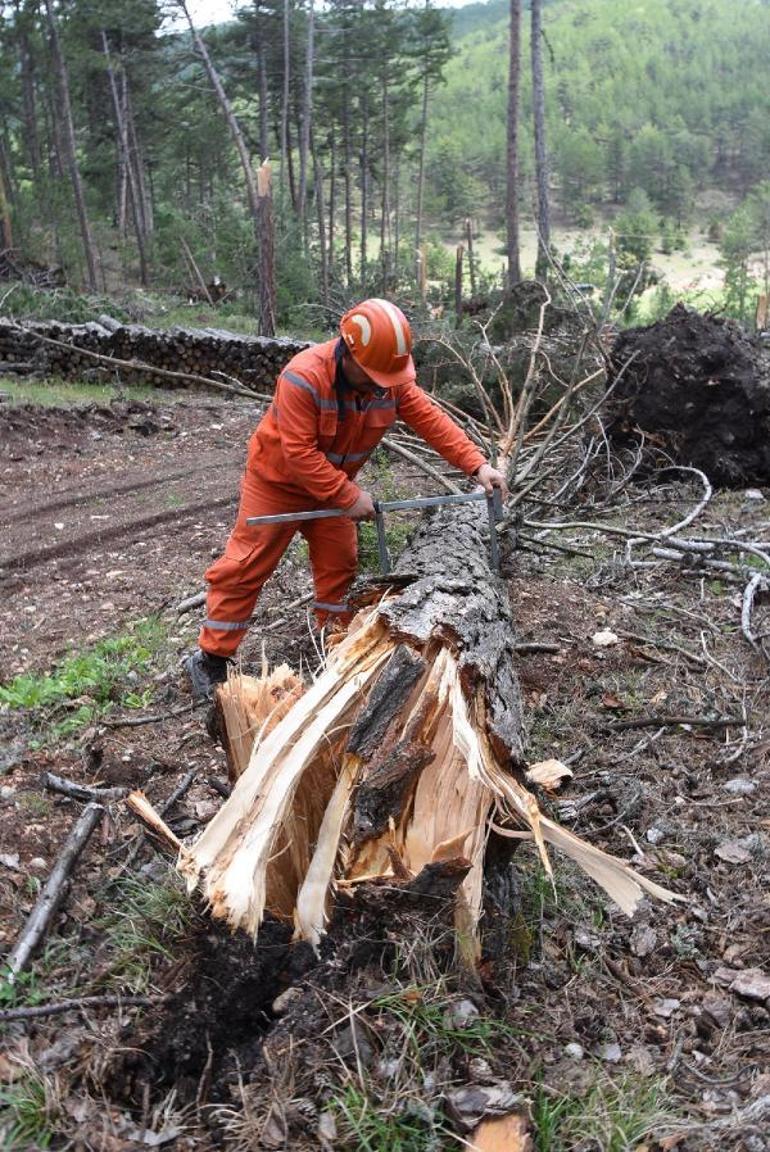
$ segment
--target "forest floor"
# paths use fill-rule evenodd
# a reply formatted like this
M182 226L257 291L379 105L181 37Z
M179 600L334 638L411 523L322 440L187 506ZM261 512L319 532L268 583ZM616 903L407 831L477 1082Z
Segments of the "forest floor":
M631 922L568 862L555 859L555 893L526 844L515 856L516 907L505 921L490 927L479 987L467 994L489 1028L445 1029L443 1065L458 1084L504 1076L529 1102L537 1152L648 1150L761 1152L770 1148L770 901L767 866L770 831L770 701L767 664L740 635L740 588L720 581L687 580L674 567L629 571L598 538L589 558L534 546L514 553L509 579L518 641L556 645L556 651L522 654L517 669L524 696L529 759L569 759L576 775L558 797L540 802L579 834L683 894L686 902L670 907L646 904ZM160 395L66 408L0 404L0 684L0 947L10 950L83 805L46 788L47 771L86 785L141 787L159 809L185 780L188 790L165 814L178 836L192 836L217 812L226 778L224 754L205 731L204 710L193 708L178 660L195 642L199 615L176 613L178 601L202 588L202 571L222 547L235 512L239 474L258 409L249 403ZM176 882L171 868L147 846L128 810L113 803L87 847L47 942L15 986L1 985L0 1130L7 1151L49 1146L81 1149L319 1147L390 1149L461 1148L424 1072L408 1129L401 1114L376 1113L389 1068L348 1062L342 1084L327 1070L326 1140L313 1140L319 1101L304 1101L307 1136L284 1143L273 1114L258 1114L261 1039L276 1019L269 985L232 1004L228 982L255 962L247 941L217 934ZM316 658L303 608L290 605L309 589L306 556L297 543L267 588L241 655L248 671L267 659L314 667ZM670 524L694 502L690 488L629 487L617 523ZM83 1007L58 1015L8 1020L3 1011L111 992L188 1004L177 1020L155 1006ZM699 525L768 532L770 499L718 493ZM431 483L397 465L370 476L371 487L410 493ZM398 1000L415 1036L426 1023L426 990ZM179 1001L187 986L199 989L205 962L208 996ZM373 994L355 1010L376 1032ZM143 1080L132 1073L144 1047L152 1070ZM663 716L691 716L689 725L652 722ZM592 637L609 629L617 641L603 648Z

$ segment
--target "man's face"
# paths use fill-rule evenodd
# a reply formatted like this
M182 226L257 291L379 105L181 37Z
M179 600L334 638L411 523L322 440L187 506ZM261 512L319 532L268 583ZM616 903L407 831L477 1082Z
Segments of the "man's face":
M343 358L343 369L346 381L354 390L363 394L367 394L373 392L377 387L364 370L353 358L346 348Z

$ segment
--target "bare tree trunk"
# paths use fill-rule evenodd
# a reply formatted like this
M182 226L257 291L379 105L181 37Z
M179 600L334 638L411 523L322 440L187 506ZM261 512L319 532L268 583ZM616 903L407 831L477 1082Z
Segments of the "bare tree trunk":
M425 271L421 268L422 220L424 193L428 103L429 95L429 77L426 69L423 86L417 183L417 193L415 239L416 278L419 285Z
M368 155L367 151L368 141L368 97L364 91L362 98L361 127L361 147L360 160L361 182L361 268L360 275L362 292L366 290L367 273L368 211Z
M21 76L24 123L24 141L34 181L37 186L40 177L41 165L41 156L37 122L37 116L33 65L27 26L28 18L35 18L28 5L23 6L16 0L15 7L15 26L18 45Z
M3 250L13 249L13 235L9 199L6 189L7 179L5 149L0 142L0 242Z
M353 283L353 260L352 256L353 238L352 181L352 155L349 98L349 90L346 85L344 94L343 109L343 119L344 179L345 211L345 256L346 280L348 287Z
M119 153L123 167L123 175L128 184L140 267L140 278L143 288L148 286L148 273L143 224L140 201L140 193L135 175L133 160L131 154L125 111L125 98L121 99L112 64L107 33L102 29L101 35L103 51L106 63L106 69L112 97L118 136ZM124 95L127 89L127 80L124 72L122 77L123 81Z
M314 0L309 0L308 9L307 42L302 115L300 133L300 147L299 154L300 168L298 213L301 225L305 249L307 249L308 226L306 216L308 173L310 158L312 110L312 94L314 74Z
M289 120L290 86L291 47L290 38L290 0L284 0L283 25L283 83L280 136L281 160L280 178L281 182L281 209L283 213L285 192L290 177L289 168L290 161L288 124ZM294 197L292 192L292 202Z
M508 87L507 132L507 195L506 206L507 276L508 287L512 287L521 281L518 203L519 169L518 137L521 47L521 0L510 0L509 82Z
M456 249L455 278L455 306L456 324L459 328L462 318L463 286L463 264L464 248L462 244L459 244Z
M470 277L471 295L475 298L477 287L475 256L473 246L473 224L472 220L469 216L465 221L465 230L468 253L468 264Z
M389 103L387 73L383 75L382 90L383 136L381 204L380 239L380 260L383 296L387 296L390 270L390 258L388 242L390 206L389 202L390 162Z
M269 100L267 70L264 47L262 8L260 0L255 0L254 6L256 34L257 81L259 96L259 122L260 160L263 161L269 157Z
M232 138L239 156L243 173L247 196L255 237L259 241L259 209L256 183L246 143L238 121L205 45L193 22L188 10L186 0L176 0L188 23L195 48L202 61L206 72L228 126Z
M326 227L323 182L323 173L313 132L311 132L310 145L313 165L318 223L322 301L328 306L329 298L329 270L326 237Z
M537 190L538 222L538 237L536 271L536 279L546 280L548 271L548 256L550 249L550 231L548 185L549 178L545 134L545 106L542 52L542 0L532 0L531 15L531 45L534 127L535 157Z
M259 224L259 264L260 268L259 285L259 331L262 336L273 336L275 332L275 281L274 258L274 229L272 209L272 172L270 162L265 160L258 170L257 188L258 192Z
M142 224L143 233L145 237L151 236L154 230L154 213L153 194L151 182L146 179L145 172L145 164L137 133L130 92L126 83L125 92L125 109L131 160L139 194L139 208Z
M328 219L328 271L331 278L334 265L334 251L337 185L336 178L336 166L337 162L336 147L336 137L332 128L329 135L330 167Z
M58 96L59 113L63 130L62 144L65 151L65 161L72 186L86 264L88 288L94 293L98 287L96 254L87 212L83 187L77 160L77 152L66 65L63 55L52 0L45 0L45 4Z

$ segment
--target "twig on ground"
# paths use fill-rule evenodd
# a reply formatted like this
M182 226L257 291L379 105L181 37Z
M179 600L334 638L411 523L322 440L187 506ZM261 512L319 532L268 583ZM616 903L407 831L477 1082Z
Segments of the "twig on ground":
M663 716L646 717L614 722L605 726L607 731L613 732L651 727L673 727L687 725L694 727L713 728L723 728L741 725L742 721L740 717L726 717L714 718L691 716Z
M163 713L136 717L127 717L111 719L102 719L98 722L103 726L110 728L137 727L158 723L186 714L192 714L197 706L191 702Z
M130 790L130 787L110 787L104 788L96 786L92 787L80 784L46 771L44 778L45 788L76 800L93 802L105 804L124 799Z
M9 982L13 983L15 979L26 967L34 951L44 936L64 897L66 885L78 859L105 810L101 804L89 803L73 826L48 880L44 886L19 938L6 961Z
M746 639L755 649L759 647L758 639L752 628L752 614L754 602L758 592L768 590L769 586L764 573L757 572L751 578L744 591L741 616L741 625L743 634Z
M176 606L175 610L179 616L184 614L204 604L206 600L206 591L201 591L184 599Z
M90 1008L113 1007L150 1007L167 998L163 996L124 996L116 994L105 994L80 997L65 1001L57 1001L46 1004L0 1010L0 1022L41 1018Z

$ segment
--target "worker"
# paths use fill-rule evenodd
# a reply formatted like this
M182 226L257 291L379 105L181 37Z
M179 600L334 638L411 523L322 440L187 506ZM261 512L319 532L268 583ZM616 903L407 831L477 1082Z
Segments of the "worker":
M276 567L298 529L307 540L315 590L314 614L320 628L332 620L344 626L351 618L346 596L357 570L357 522L375 517L373 497L355 483L356 475L398 417L455 467L474 477L490 496L495 488L507 495L504 476L490 465L466 434L417 386L410 326L402 311L388 300L372 298L350 309L340 321L340 336L296 354L279 375L273 401L250 439L237 520L221 557L207 569L207 616L200 633L198 650L184 660L196 699L210 699L217 684L226 680L228 663L243 639L261 589ZM348 516L272 525L248 526L246 518L342 506Z

